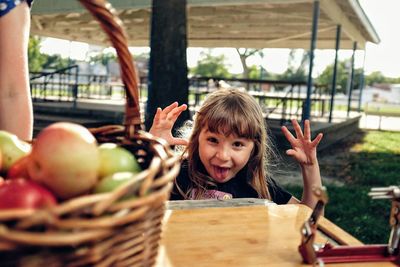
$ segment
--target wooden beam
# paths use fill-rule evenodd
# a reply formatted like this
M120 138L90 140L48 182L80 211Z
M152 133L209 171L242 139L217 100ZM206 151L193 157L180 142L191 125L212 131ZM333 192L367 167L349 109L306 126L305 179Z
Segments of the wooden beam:
M361 7L358 1L359 0L348 0L349 3L352 7L355 13L357 14L358 18L364 26L364 27L369 34L371 39L368 41L370 41L377 44L380 43L380 39L377 33L373 27L371 23Z
M344 12L338 5L335 1L329 0L321 0L320 3L321 8L328 17L332 19L332 21L339 25L342 25L342 29L345 34L351 39L359 44L359 45L364 47L366 42L366 38L362 36L360 32L352 22L347 18L345 13Z
M32 15L46 14L57 13L64 14L73 12L80 13L87 12L77 1L73 1L69 0L68 1L52 0L41 0L39 1L35 1L33 5L31 11ZM115 9L141 9L146 8L151 9L151 0L134 0L136 1L128 0L108 0Z
M289 40L277 42L272 45L268 45L264 40L231 40L221 39L207 40L189 39L189 47L207 47L211 48L216 47L222 47L245 48L260 48L258 49L267 48L282 48L297 49L301 48L306 49L309 47L310 40ZM333 49L335 44L334 45L334 40L318 40L317 49ZM346 40L341 41L341 49L352 49L352 41Z
M276 39L269 41L266 42L267 45L270 45L274 43L278 43L289 40L294 40L298 38L304 37L308 36L307 37L311 35L311 33L312 32L309 31L299 34L285 37L277 39ZM330 27L321 29L318 30L318 33L327 31L331 31L332 29L336 29L335 25L334 27Z
M213 6L234 5L239 5L260 4L285 4L304 3L311 3L314 1L312 0L225 0L221 1L209 0L187 0L188 6Z

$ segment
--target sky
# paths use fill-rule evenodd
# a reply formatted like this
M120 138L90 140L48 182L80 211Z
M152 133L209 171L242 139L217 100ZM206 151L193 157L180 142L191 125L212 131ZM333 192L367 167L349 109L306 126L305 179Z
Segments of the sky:
M357 51L355 59L355 67L360 69L364 65L365 73L368 74L375 71L379 71L387 77L400 77L400 35L397 28L400 23L400 0L359 0L360 4L364 10L375 29L381 41L378 45L367 42L366 48L365 63L364 60L364 51ZM87 56L89 45L78 42L73 42L51 38L46 38L42 43L41 51L50 54L60 54L64 57L70 57L74 59L84 60ZM289 49L265 49L265 57L263 61L255 57L249 59L248 65L258 65L262 64L267 71L274 73L281 73L285 71L287 67ZM232 73L241 73L242 69L240 61L235 49L231 48L214 48L212 53L215 55L225 54L227 59L226 63ZM322 73L326 66L333 63L334 57L334 50L316 50L314 62L314 76ZM188 66L191 67L195 66L200 57L201 48L189 48L187 56ZM339 60L343 60L351 57L352 50L342 50L339 54ZM149 48L132 48L132 53L137 54L150 51ZM300 61L302 52L300 49L296 55Z

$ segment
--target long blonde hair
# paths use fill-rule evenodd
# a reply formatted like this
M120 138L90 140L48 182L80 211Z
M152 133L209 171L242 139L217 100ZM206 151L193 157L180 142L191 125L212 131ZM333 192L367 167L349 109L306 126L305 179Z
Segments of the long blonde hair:
M267 138L265 121L262 112L261 108L254 98L247 93L236 89L220 89L208 95L200 109L196 114L192 133L189 140L189 144L186 150L188 159L189 177L192 183L188 191L183 193L188 199L192 191L195 187L195 198L201 198L205 191L208 185L214 184L213 180L206 174L201 171L202 165L199 155L199 137L201 130L207 126L209 131L223 134L227 136L233 134L239 137L248 138L254 142L254 147L249 160L245 167L249 183L257 192L259 198L271 199L267 185L267 166L270 148Z

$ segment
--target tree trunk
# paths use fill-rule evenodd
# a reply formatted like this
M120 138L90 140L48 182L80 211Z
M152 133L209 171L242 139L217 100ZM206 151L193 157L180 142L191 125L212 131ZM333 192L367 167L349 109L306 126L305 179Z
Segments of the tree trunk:
M247 48L244 53L240 53L239 49L236 49L238 54L239 54L239 55L243 70L243 77L244 79L248 79L249 77L249 72L246 62L247 56L248 58L247 52Z
M145 119L145 123L147 131L151 127L154 115L158 106L163 108L177 100L179 104L188 103L188 88L186 50L187 46L186 25L186 0L153 0L152 5L151 38L150 43L151 49L150 53L148 91L148 96ZM175 127L180 126L183 121L189 119L189 112L187 111L180 115Z

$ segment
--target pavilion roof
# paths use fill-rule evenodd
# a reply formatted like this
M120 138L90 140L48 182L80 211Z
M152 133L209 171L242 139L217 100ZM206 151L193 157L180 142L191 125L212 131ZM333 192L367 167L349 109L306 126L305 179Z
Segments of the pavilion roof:
M311 34L313 14L313 0L187 0L188 42L188 47L226 47L267 48L300 48L309 49ZM97 21L76 1L39 0L35 2L32 9L32 20L31 33L37 35L78 41L105 46L110 46L109 41L100 28ZM336 29L337 24L342 24L341 49L351 49L355 40L360 48L364 48L366 42L379 43L380 39L374 28L357 0L321 0L316 48L323 49L335 49ZM151 18L151 0L109 0L124 23L128 37L129 46L149 46Z

